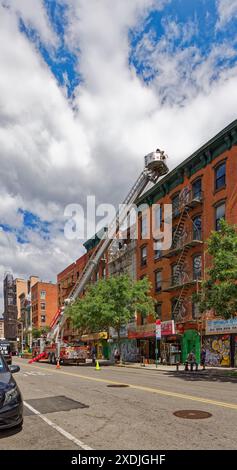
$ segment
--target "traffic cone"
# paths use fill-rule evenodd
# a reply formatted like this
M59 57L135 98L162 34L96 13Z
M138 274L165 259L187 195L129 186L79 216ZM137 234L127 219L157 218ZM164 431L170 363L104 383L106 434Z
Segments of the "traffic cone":
M101 370L101 368L100 368L98 360L96 360L96 365L95 370Z
M58 358L57 361L56 369L60 369L60 362Z

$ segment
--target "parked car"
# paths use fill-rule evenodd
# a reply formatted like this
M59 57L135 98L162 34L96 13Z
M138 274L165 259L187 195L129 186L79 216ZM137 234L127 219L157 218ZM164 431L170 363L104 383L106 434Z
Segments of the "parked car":
M4 357L8 365L11 365L12 363L12 351L11 344L9 341L5 340L0 340L0 355L1 353Z
M15 427L21 427L23 423L23 403L21 394L19 389L12 375L20 370L20 367L16 365L10 365L8 366L2 354L0 354L0 430Z

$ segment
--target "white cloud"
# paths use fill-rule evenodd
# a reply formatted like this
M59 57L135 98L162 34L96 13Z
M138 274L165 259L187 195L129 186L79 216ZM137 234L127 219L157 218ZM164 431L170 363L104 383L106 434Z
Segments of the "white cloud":
M219 29L220 29L227 25L232 19L237 17L237 0L217 0L216 3L219 18L216 26L218 30Z
M177 56L167 53L164 45L156 50L151 38L147 38L147 54L154 63L159 54L162 80L157 79L152 86L145 85L128 62L130 50L128 34L130 28L136 27L143 21L152 5L161 8L163 2L139 0L113 2L113 8L110 0L67 0L70 6L67 36L68 45L79 57L80 72L84 80L76 90L73 108L35 47L19 32L17 8L36 27L45 41L55 46L57 39L42 9L42 2L34 2L34 12L20 9L22 2L11 2L15 10L1 8L0 23L0 159L0 182L2 206L0 212L3 222L18 228L22 219L17 210L21 208L32 212L51 223L50 228L51 240L45 240L37 233L27 230L28 244L17 244L15 233L0 232L0 276L10 267L15 275L24 276L37 274L46 280L55 279L58 272L82 253L82 244L78 241L67 241L60 230L65 204L85 202L85 195L95 194L99 202L121 202L143 167L143 155L158 147L164 148L169 153L169 164L172 168L227 124L235 118L237 103L236 91L237 86L236 69L224 69L214 81L213 72L217 55L232 55L232 49L229 45L216 53L214 48L208 61L201 61L198 49L180 52ZM162 82L166 83L173 95L187 93L187 99L181 108L176 100L161 105L161 91ZM193 88L191 82L183 79L182 62L187 70L187 76L200 85ZM195 34L195 25L190 24L185 31L186 39ZM190 64L193 61L197 67L193 76Z
M0 4L2 4L6 8L10 9L11 12L15 13L18 18L22 18L26 26L35 29L40 37L42 42L56 46L58 41L57 42L57 37L48 19L44 6L43 0L1 0Z

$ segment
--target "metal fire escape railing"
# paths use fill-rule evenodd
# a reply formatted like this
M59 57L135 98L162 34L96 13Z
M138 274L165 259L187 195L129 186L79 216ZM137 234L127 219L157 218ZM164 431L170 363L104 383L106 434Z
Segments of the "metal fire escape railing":
M180 244L181 251L176 265L175 274L172 278L171 281L173 287L182 286L179 296L172 312L173 318L177 312L179 313L182 305L187 296L190 284L196 281L198 284L198 276L194 280L194 276L184 272L184 268L186 259L190 246L191 239L201 242L202 240L202 236L201 232L196 226L191 237L187 237L187 240L183 237L186 219L189 218L194 226L194 223L189 214L190 209L203 201L203 194L201 190L196 193L192 190L184 191L178 208L179 210L180 216L178 224L173 236L173 241L171 249L176 247Z

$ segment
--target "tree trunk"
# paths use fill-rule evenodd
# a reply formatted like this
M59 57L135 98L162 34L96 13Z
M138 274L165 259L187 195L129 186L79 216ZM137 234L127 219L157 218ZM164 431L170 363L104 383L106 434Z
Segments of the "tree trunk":
M119 361L117 362L121 363L122 362L121 353L121 342L120 331L120 327L117 331L118 339L118 345L119 357Z

